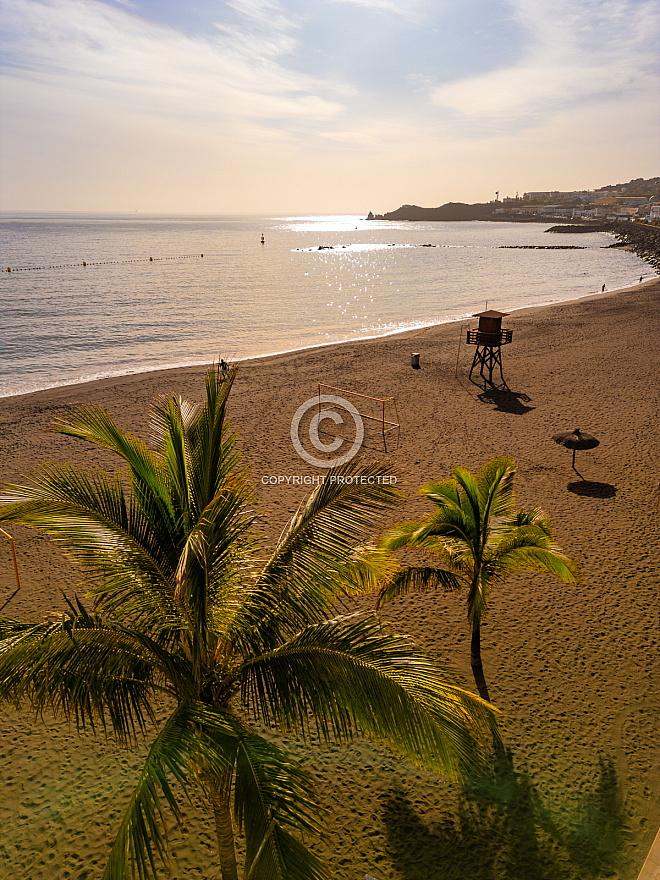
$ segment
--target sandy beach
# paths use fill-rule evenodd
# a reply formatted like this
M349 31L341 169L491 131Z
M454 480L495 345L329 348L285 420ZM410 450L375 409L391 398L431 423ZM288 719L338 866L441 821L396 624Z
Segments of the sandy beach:
M660 479L658 340L660 336L660 279L617 293L513 313L503 324L513 330L513 343L503 348L504 374L512 393L491 395L467 380L473 349L462 344L455 377L460 325L448 324L388 337L284 354L242 364L228 410L260 494L259 522L267 542L275 539L310 488L268 481L270 477L317 475L293 450L290 423L299 405L316 393L318 382L377 397L395 396L401 423L400 437L390 433L387 454L405 480L408 497L391 521L425 514L430 506L416 495L420 484L449 475L456 464L475 470L497 454L509 454L517 463L517 506L541 506L551 515L558 544L582 566L583 582L575 588L543 575L513 577L494 593L482 638L484 670L492 702L503 712L508 755L491 778L462 787L427 773L373 745L361 742L330 750L280 738L314 773L328 814L327 837L315 847L331 861L338 880L506 880L636 879L660 823L660 706L658 634L660 510L651 499ZM81 735L49 717L37 720L12 710L4 713L0 741L0 877L10 880L59 880L98 877L147 750L144 744L130 753L90 733ZM148 404L163 392L201 400L205 368L186 368L67 387L0 400L0 479L17 482L40 460L71 461L116 469L113 457L48 431L54 419L82 403L104 406L123 428L148 437ZM467 687L477 692L471 671L464 595L412 594L388 605L382 615L462 673ZM41 535L14 528L23 588L2 613L30 621L63 606L60 590L75 593L76 572ZM173 878L215 878L213 826L208 813L190 808L185 832L172 832ZM576 454L582 480L571 468L571 453L552 442L551 435L578 427L600 439L600 447ZM0 605L12 593L14 581L9 544L0 544ZM370 428L356 462L385 457L378 431ZM420 353L421 370L410 369L412 351ZM373 607L371 596L354 604Z

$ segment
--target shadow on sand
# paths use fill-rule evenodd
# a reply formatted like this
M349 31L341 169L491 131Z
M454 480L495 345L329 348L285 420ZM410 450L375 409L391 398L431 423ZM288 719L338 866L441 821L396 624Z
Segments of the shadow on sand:
M569 483L567 486L567 490L577 495L598 498L613 498L616 494L616 488L611 484L593 481L582 480Z
M490 699L488 688L484 673L483 666L479 665L480 666L471 666L473 675L478 691L480 697L487 702L491 702Z
M399 875L409 880L546 880L594 880L616 875L625 867L622 852L627 835L618 780L612 760L600 759L598 775L592 790L582 796L569 817L560 821L543 805L526 772L516 770L511 752L500 746L496 751L488 773L463 785L455 814L432 828L424 824L408 796L396 788L382 797L382 814L390 856Z
M521 415L533 410L535 407L526 405L531 399L528 395L511 391L508 387L501 388L489 388L477 396L482 402L493 404L496 410L512 414Z

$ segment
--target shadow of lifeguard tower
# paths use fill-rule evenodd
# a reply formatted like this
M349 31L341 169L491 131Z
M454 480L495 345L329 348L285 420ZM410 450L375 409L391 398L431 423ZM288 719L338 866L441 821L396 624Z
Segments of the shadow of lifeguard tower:
M476 346L473 360L469 375L470 382L476 365L480 367L479 373L484 385L484 391L488 386L502 390L509 390L502 372L501 346L511 343L512 339L512 330L501 328L501 319L509 314L493 310L489 310L473 315L479 318L479 325L477 329L468 329L467 334L467 344ZM493 372L497 366L499 370L501 383L497 386L493 381Z

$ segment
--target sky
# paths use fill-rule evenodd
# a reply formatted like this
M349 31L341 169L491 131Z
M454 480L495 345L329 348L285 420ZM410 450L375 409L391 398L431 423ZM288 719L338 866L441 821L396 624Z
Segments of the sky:
M231 214L386 212L406 203L433 207L449 201L486 201L524 191L585 189L660 174L660 0L0 0L0 206L3 210Z

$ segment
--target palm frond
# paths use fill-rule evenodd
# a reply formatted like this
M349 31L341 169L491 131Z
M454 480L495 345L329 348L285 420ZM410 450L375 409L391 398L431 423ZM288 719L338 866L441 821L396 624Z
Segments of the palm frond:
M173 510L183 521L184 533L190 530L194 518L191 512L189 482L192 467L189 456L181 411L182 403L171 397L164 399L152 408L152 433L160 442L160 452L168 470L168 484Z
M220 377L211 367L206 376L206 404L195 415L186 421L186 428L191 451L192 469L192 492L197 512L201 513L218 493L231 474L245 478L245 471L239 471L241 456L235 442L235 435L229 433L225 424L227 400L237 374L237 368L232 369L227 377Z
M136 874L140 880L158 877L156 863L157 857L168 865L168 840L164 806L168 806L176 823L180 825L182 821L182 814L169 777L183 788L184 794L188 794L188 775L190 770L186 737L190 735L186 727L180 726L179 709L166 722L151 748L136 787L133 792L109 856L102 880L123 880Z
M500 525L492 534L488 549L491 557L495 559L513 549L526 546L560 550L553 542L550 530L544 527L533 524L511 525L508 521Z
M389 582L382 587L378 594L377 607L381 608L387 603L399 596L404 595L410 591L426 592L439 589L447 592L451 592L461 589L464 585L463 579L454 572L430 566L408 566L400 569Z
M166 677L153 654L126 631L107 627L100 618L88 614L80 605L61 616L58 622L27 627L4 621L0 628L5 637L0 644L0 701L18 706L27 701L37 714L47 708L84 728L89 723L92 730L98 722L105 730L109 723L118 739L126 741L145 728L147 719L153 719L152 700L160 677Z
M439 557L441 564L458 571L467 571L473 561L473 527L471 521L467 521L461 508L447 507L431 512L425 521L412 521L399 523L386 532L380 543L382 547L391 550L408 547L428 551Z
M461 501L456 480L452 479L447 479L443 481L424 485L419 490L419 494L429 499L443 509L448 508L461 509Z
M367 544L355 549L342 568L338 569L337 576L344 585L345 592L351 595L362 595L372 593L391 580L400 567L395 557L386 550L371 544Z
M0 617L0 643L11 637L26 633L35 625L15 620L11 618Z
M376 463L355 469L347 466L330 471L324 483L316 488L294 516L263 569L250 595L246 597L232 629L232 638L238 643L244 643L244 650L258 652L274 647L291 634L310 624L324 619L334 601L345 589L341 573L354 552L371 534L378 520L401 496L401 489L378 481L391 473L391 466L386 463Z
M121 431L106 411L99 409L90 409L83 408L65 419L56 420L57 432L82 439L113 451L125 461L129 468L133 490L142 507L148 515L155 533L172 534L175 530L177 517L173 508L168 483L167 470L161 457L147 447L145 443L139 439Z
M452 508L434 511L430 514L425 527L421 529L415 539L415 546L426 547L433 552L443 548L453 555L469 548L473 556L478 543L479 530L475 526L472 516L471 508L467 505L467 514L462 508L456 509Z
M207 661L207 654L213 632L211 619L216 627L223 619L226 626L230 619L229 594L234 582L242 572L247 558L251 554L252 544L246 536L252 520L245 510L246 491L242 480L229 479L224 488L203 511L201 518L189 533L182 552L176 574L176 601L189 623L193 661L198 676ZM219 608L221 598L225 600L224 610Z
M497 711L468 692L446 684L442 669L405 637L393 634L376 618L359 618L354 616L325 622L308 628L277 650L245 662L238 673L242 686L242 699L249 709L265 722L309 733L310 716L324 740L348 740L358 733L383 741L396 752L403 753L422 766L441 770L456 778L464 767L477 765Z
M498 565L508 571L525 570L532 572L546 572L556 576L566 583L571 584L580 583L580 571L578 565L568 557L560 552L558 547L553 544L550 548L527 545L512 548L500 554L497 559Z
M329 880L329 873L321 860L307 849L287 828L320 836L322 829L320 819L321 811L317 803L310 774L278 747L250 731L236 716L216 710L205 704L193 703L180 708L179 713L183 719L182 726L188 738L186 745L189 766L203 786L213 789L212 780L228 770L234 776L234 809L238 827L244 830L246 841L246 861L245 876L258 880L276 877L288 880Z
M208 602L214 602L214 592L223 582L236 574L237 567L242 568L247 558L252 556L255 546L255 541L250 531L254 521L254 515L249 505L253 498L253 489L239 475L227 478L222 488L201 512L198 522L190 534L198 533L202 539L205 550L204 565L209 574L209 588Z
M479 470L476 476L476 481L479 489L480 507L482 511L482 524L490 523L494 519L498 519L511 514L515 507L515 501L514 482L517 468L513 460L505 457L498 457L491 460Z
M384 535L379 542L382 548L392 551L409 545L416 546L414 543L417 534L427 527L428 520L421 521L415 520L401 522L390 528Z
M460 506L467 523L470 525L470 532L478 536L481 532L481 528L483 523L480 502L480 496L479 485L474 475L466 469L461 467L457 467L452 472L455 480L462 490Z
M331 880L333 875L328 866L317 856L303 845L301 841L285 829L271 821L246 875L246 880Z
M168 841L164 807L168 807L176 823L181 824L182 814L171 782L177 783L188 799L191 782L196 782L200 766L208 773L218 773L231 765L235 757L236 739L233 735L233 729L226 717L203 706L184 703L179 706L167 720L150 749L138 783L133 792L112 848L103 876L103 880L123 880L137 873L139 880L157 877L156 859L168 862ZM229 745L226 753L219 744L204 732L207 727L221 731L226 735Z
M541 530L550 539L552 535L552 529L550 520L546 512L539 508L532 508L528 510L521 509L508 519L503 520L500 525L501 530L505 533L519 527L528 526L533 526Z
M104 610L148 620L151 628L176 628L182 625L176 605L172 583L176 561L174 540L170 533L157 534L141 509L134 502L127 503L120 478L95 471L90 477L80 470L69 465L50 465L36 477L34 487L9 486L10 492L1 499L0 520L16 522L41 529L55 538L75 561L85 567L96 583L94 594Z
M307 874L287 873L287 855L278 845L278 834L287 827L318 836L323 832L320 820L321 811L316 801L311 776L277 746L246 730L240 741L236 755L234 796L237 824L245 832L246 844L245 876L257 878L280 876L277 872L282 871L285 878L316 876ZM320 861L310 854L311 864L320 866Z
M553 541L549 518L541 509L534 509L530 511L521 510L510 520L503 522L493 536L493 542L489 548L488 565L499 568L507 573L518 568L531 571L546 571L558 576L567 583L578 583L580 576L579 566L562 552L560 547Z

